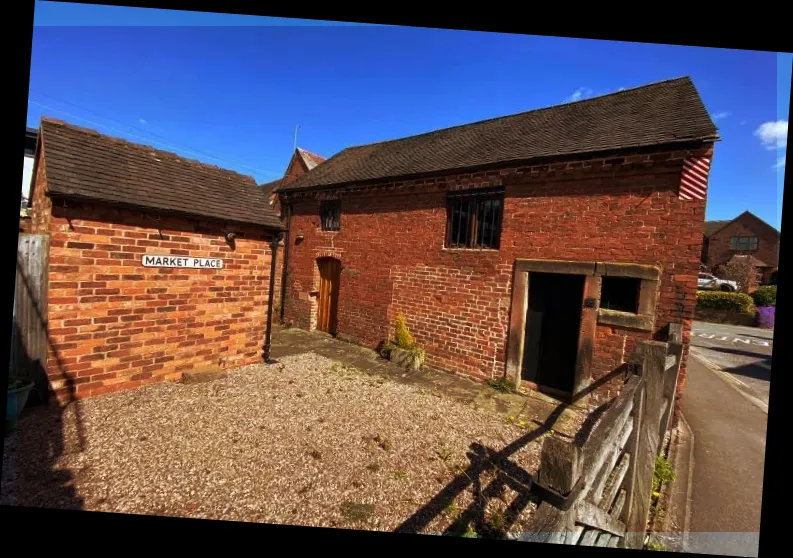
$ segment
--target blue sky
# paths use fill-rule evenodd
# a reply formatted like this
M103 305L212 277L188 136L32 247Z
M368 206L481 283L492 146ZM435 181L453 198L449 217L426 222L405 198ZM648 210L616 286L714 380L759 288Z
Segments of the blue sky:
M724 140L717 144L710 181L707 219L727 219L748 209L775 226L780 226L792 60L791 54L405 27L352 25L339 23L103 6L36 2L27 124L35 127L44 114L252 175L261 183L281 177L292 152L296 124L299 146L328 157L348 146L395 138L593 96L683 75L691 75Z

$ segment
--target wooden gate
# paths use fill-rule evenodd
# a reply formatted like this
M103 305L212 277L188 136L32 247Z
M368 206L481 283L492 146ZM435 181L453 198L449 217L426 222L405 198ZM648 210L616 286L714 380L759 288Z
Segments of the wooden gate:
M42 400L46 399L48 391L46 365L48 344L47 335L47 298L49 239L47 235L29 234L20 233L18 244L13 322L10 357L10 370L12 375L32 379L35 383L35 394Z
M655 458L663 450L663 442L671 421L679 372L682 361L682 324L669 324L669 342L641 341L630 361L631 375L582 446L552 436L544 440L537 480L553 498L544 500L538 508L530 531L519 539L587 546L607 546L640 549L643 545L651 499Z
M318 299L317 328L322 331L333 334L336 334L337 324L337 317L338 295L340 279L341 262L334 258L324 258L317 260L320 276L320 285Z

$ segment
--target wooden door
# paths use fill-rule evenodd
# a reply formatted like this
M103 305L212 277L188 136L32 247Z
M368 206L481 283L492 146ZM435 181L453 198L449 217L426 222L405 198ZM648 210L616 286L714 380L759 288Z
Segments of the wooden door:
M337 330L337 318L338 296L340 278L341 262L333 258L323 258L318 260L318 264L320 275L320 284L318 300L317 329L332 334L336 334Z

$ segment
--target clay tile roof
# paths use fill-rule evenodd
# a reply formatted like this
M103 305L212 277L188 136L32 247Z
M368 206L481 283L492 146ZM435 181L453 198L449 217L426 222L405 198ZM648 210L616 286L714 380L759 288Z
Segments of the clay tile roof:
M704 225L704 236L708 237L719 230L727 224L733 221L731 220L713 220L711 221L705 221Z
M277 190L284 191L339 185L347 183L424 174L542 158L691 141L714 141L718 139L717 130L689 77L683 77L634 88L590 99L444 129L405 138L348 148L330 158L321 165Z
M236 172L182 157L169 152L138 144L49 118L43 118L40 127L47 178L47 187L50 194L67 196L231 221L261 225L273 228L282 228L280 221L269 205L268 193L259 188L254 179Z
M311 170L319 164L326 160L326 158L308 151L304 149L298 147L297 150L300 154L304 161L306 165L308 170Z

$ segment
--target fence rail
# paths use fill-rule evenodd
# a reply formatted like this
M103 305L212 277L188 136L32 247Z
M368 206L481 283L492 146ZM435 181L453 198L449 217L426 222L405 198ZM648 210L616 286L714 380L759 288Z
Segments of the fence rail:
M522 539L573 545L639 548L643 546L650 504L655 460L661 449L674 407L674 398L682 356L682 330L680 324L671 324L667 342L643 341L629 362L631 373L624 386L587 439L581 445L554 437L544 439L537 483L558 497L543 499L534 518L533 526Z

